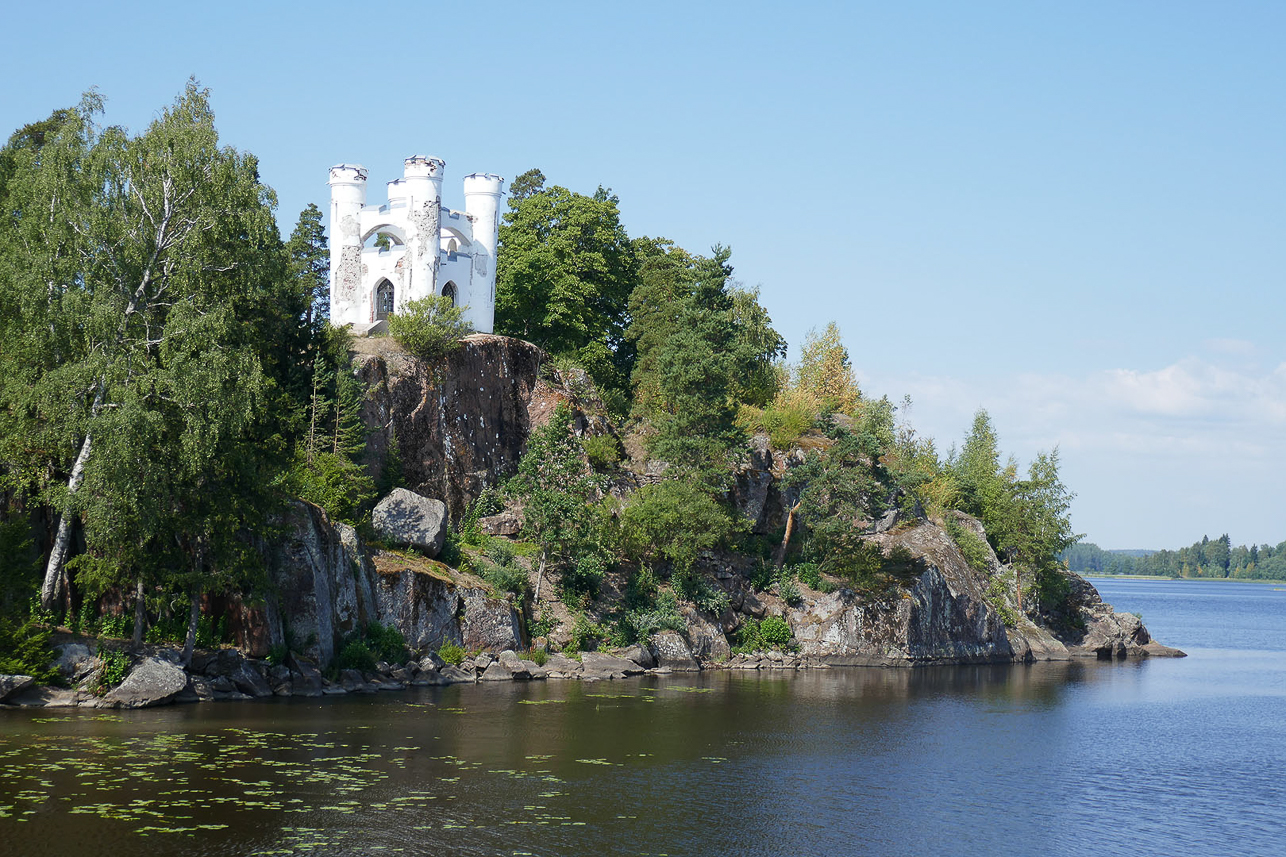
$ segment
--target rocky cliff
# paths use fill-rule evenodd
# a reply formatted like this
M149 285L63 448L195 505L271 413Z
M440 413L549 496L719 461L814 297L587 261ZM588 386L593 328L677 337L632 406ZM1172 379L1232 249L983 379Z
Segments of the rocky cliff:
M395 444L405 486L425 496L443 500L456 521L481 490L514 471L533 424L537 426L560 399L556 390L539 379L546 354L530 343L507 337L479 334L464 338L462 347L431 363L408 356L388 337L355 339L354 371L366 390L363 419L369 431L366 466L378 484Z
M578 661L552 653L546 667L514 654L536 643L566 644L579 611L607 624L620 608L628 569L609 573L597 600L565 606L548 583L539 604L516 604L471 574L412 552L374 548L351 526L333 521L318 507L297 501L282 522L282 537L267 549L271 583L259 601L231 592L206 605L226 618L240 650L200 653L182 679L172 652L150 650L116 695L101 699L89 691L103 665L81 642L65 671L73 690L28 688L19 677L4 677L0 691L23 704L147 705L166 701L332 692L475 680L627 676L643 670L788 669L807 667L998 663L1079 658L1117 659L1183 654L1154 642L1137 616L1115 613L1087 581L1068 571L1066 611L1056 624L1024 612L1013 572L988 551L985 563L970 565L947 530L921 513L902 519L894 512L866 525L866 537L901 564L898 586L860 594L832 581L825 592L800 584L788 604L778 584L755 588L754 556L705 553L696 569L728 595L728 608L718 617L681 604L682 630L664 630L613 657L597 654ZM354 371L365 388L364 418L370 431L367 464L377 482L397 451L405 487L443 501L456 522L482 490L514 472L532 428L541 424L561 400L572 404L580 433L614 432L584 380L542 370L546 355L531 344L495 335L468 336L462 348L430 365L407 356L389 339L358 339ZM756 534L767 534L781 526L786 506L780 479L805 456L803 449L774 450L763 435L755 437L729 498ZM382 665L377 674L323 677L347 639L372 623L398 628L417 659L404 665ZM778 616L790 630L790 642L776 650L733 655L731 642L744 623ZM611 479L611 493L626 504L638 485L655 480L665 465L639 459L640 446L625 438L634 460ZM512 536L521 530L521 510L512 508L487 523L493 535ZM482 655L457 667L444 665L433 652L448 643ZM524 614L554 621L547 640L531 641L524 632ZM969 529L985 544L983 526L965 514L953 513L952 525ZM260 660L274 650L291 652L285 664Z

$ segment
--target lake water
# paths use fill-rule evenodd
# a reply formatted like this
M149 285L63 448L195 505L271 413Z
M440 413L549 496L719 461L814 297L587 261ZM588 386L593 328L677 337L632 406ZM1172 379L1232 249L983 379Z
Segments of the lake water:
M0 854L348 855L393 853L442 855L715 854L848 855L1266 855L1286 852L1286 593L1264 584L1094 580L1116 609L1139 612L1156 638L1190 653L1188 659L1023 666L828 670L795 674L717 673L596 683L556 682L432 688L373 696L196 705L130 712L0 711Z

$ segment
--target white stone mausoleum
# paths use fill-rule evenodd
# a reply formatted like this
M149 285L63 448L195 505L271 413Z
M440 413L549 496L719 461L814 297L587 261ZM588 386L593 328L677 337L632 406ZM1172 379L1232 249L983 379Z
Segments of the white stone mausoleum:
M330 220L331 323L337 326L352 325L356 332L365 332L410 301L437 293L466 308L465 318L478 333L493 331L499 206L504 180L498 175L475 173L464 178L465 211L444 208L441 201L444 160L417 155L405 159L403 178L388 182L386 205L367 205L367 171L362 165L340 164L330 168L331 207Z

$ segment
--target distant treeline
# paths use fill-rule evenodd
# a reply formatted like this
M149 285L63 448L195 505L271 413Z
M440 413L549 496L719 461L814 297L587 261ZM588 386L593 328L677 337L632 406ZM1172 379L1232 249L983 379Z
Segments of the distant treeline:
M1112 574L1148 575L1178 578L1225 578L1286 580L1286 541L1276 545L1231 546L1229 536L1225 534L1213 540L1205 536L1198 542L1178 550L1142 551L1106 551L1091 543L1078 543L1065 550L1060 556L1072 571Z

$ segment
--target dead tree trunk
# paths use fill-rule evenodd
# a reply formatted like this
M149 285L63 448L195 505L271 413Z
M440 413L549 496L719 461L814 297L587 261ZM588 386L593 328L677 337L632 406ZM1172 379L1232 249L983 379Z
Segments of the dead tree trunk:
M796 513L801 505L797 503L789 509L783 540L778 549L775 559L775 566L779 570L783 567L790 541L793 532Z

